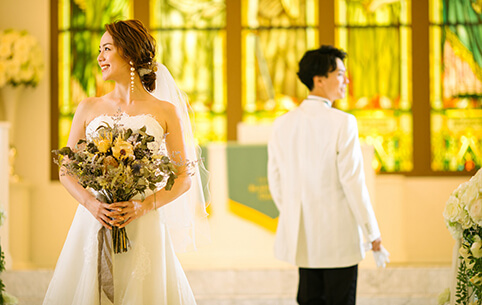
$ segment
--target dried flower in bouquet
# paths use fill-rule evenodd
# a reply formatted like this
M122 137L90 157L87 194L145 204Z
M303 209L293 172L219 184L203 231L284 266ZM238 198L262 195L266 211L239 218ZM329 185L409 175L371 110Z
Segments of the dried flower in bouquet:
M57 156L53 159L60 167L61 173L75 177L84 188L92 190L98 200L107 203L111 203L130 200L137 195L141 195L141 201L145 199L147 190L154 192L162 188L170 191L177 177L176 169L170 159L162 148L165 147L165 138L161 145L156 145L155 138L147 133L145 126L135 132L131 128L125 129L114 120L114 126L105 123L97 128L95 138L79 140L74 149L67 146L53 152ZM114 226L112 230L113 247L114 253L126 252L129 247L129 241L125 229Z

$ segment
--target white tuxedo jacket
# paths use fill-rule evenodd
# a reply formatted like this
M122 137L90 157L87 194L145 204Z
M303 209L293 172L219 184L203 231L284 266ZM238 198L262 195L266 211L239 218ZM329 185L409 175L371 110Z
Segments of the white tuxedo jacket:
M370 242L380 237L378 225L371 204L364 177L362 153L359 142L356 118L352 115L332 108L322 101L305 99L298 108L280 117L275 121L268 147L268 179L270 192L280 213L275 243L275 257L300 267L313 268L328 268L352 266L359 263L364 258L363 237Z

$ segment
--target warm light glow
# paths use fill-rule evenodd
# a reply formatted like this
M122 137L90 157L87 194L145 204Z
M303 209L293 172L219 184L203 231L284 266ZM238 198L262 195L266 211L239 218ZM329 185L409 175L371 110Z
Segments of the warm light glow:
M431 137L432 157L431 166L434 171L468 171L482 166L482 111L482 54L480 48L473 47L482 43L482 24L476 24L480 17L480 12L476 12L475 7L468 5L464 5L460 2L450 2L449 6L447 0L431 0L430 5L431 10L430 15L432 24L430 31L431 101ZM446 25L458 23L458 27Z
M252 124L267 123L271 122L280 115L294 108L308 94L305 86L297 79L298 61L307 50L318 47L318 2L313 0L280 0L270 1L248 0L243 3L242 11L243 21L242 37L243 41L243 94L242 98L243 108L243 122Z
M336 4L336 45L347 51L348 55L346 62L347 71L350 82L348 86L348 93L346 98L335 103L335 107L353 113L358 119L360 141L374 146L376 159L372 164L375 170L386 172L400 172L411 171L413 167L413 139L412 124L411 47L410 0L376 1L371 1L369 6L366 2L351 0L338 0Z
M103 11L97 11L86 2L71 0L61 0L59 4L59 32L58 42L59 66L58 70L59 86L59 99L58 103L59 111L58 125L59 131L58 135L59 139L58 146L62 147L66 145L74 113L79 102L90 96L101 96L113 89L113 83L102 81L100 70L97 63L98 47L101 36L104 30L104 24L113 21L132 17L131 0L100 0L95 4L103 7Z
M151 31L158 44L158 60L167 66L179 86L188 96L194 112L193 121L195 136L200 143L216 141L226 141L227 137L226 99L225 52L226 13L225 0L206 1L190 0L181 1L163 0L151 0Z

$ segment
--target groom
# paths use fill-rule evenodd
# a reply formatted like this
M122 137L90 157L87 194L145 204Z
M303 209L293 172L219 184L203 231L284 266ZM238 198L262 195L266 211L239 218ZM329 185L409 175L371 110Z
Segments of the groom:
M275 244L275 256L299 267L299 283L297 299L299 304L356 305L357 265L364 258L363 237L370 242L374 251L380 250L381 244L380 233L365 183L362 155L358 137L357 123L354 116L332 108L332 103L336 100L344 98L348 81L344 64L345 52L331 46L323 46L319 49L307 51L299 63L299 78L311 92L298 108L278 118L273 125L273 131L268 147L268 178L270 191L280 214Z

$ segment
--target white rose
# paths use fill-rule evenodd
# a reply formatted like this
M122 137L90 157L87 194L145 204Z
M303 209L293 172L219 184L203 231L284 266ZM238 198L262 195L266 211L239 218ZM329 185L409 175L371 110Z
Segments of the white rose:
M475 175L469 180L471 181L475 181L482 182L482 168L480 169L479 169Z
M32 51L30 54L30 60L31 64L37 67L43 66L43 55L41 50L39 46L37 45Z
M6 62L6 68L5 66L6 71L6 75L8 80L10 80L15 79L16 75L18 75L20 72L20 63L14 60L11 60Z
M474 222L478 223L482 221L482 198L480 198L476 200L470 202L467 208L470 216Z
M18 75L20 80L23 82L28 82L32 80L34 75L34 70L32 69L22 69Z
M12 52L11 49L10 45L6 44L4 44L0 42L0 58L6 59L6 58L10 57Z
M32 36L28 35L23 35L20 39L16 40L13 46L14 51L14 55L20 58L22 62L24 62L28 61L29 56L30 52L32 52L35 45L36 45L36 41Z
M464 210L461 217L460 216L459 222L461 225L463 229L467 229L473 226L474 224L473 220L472 219L466 210Z
M469 182L465 182L465 183L460 184L457 188L453 193L456 197L460 199L465 192L465 191L468 186Z
M445 209L444 210L443 215L445 219L451 222L458 222L461 217L463 212L463 208L460 204L459 199L452 195L451 195L446 203Z
M2 87L6 84L7 80L6 70L5 67L5 62L1 60L0 61L0 87Z
M26 34L22 36L22 38L23 42L30 48L34 47L37 43L37 41L33 36Z
M463 230L462 226L458 223L454 223L446 222L446 226L448 229L453 238L456 240L460 239L462 236Z
M18 32L14 31L5 31L0 42L5 45L12 46L16 40L20 38L20 34Z
M467 184L467 187L464 192L460 198L461 201L467 206L468 206L478 197L479 193L479 188L476 182L472 180Z

